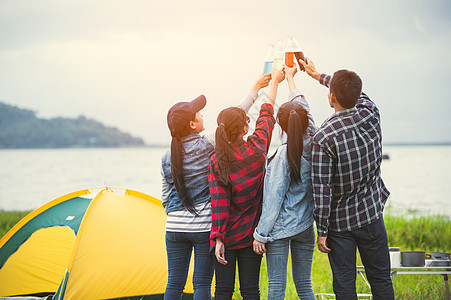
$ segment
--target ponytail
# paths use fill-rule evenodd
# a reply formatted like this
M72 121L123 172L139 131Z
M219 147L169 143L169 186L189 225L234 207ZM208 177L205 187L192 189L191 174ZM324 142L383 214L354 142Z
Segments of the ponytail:
M283 104L279 109L277 116L278 122L283 132L287 133L287 158L290 174L290 182L301 183L301 161L303 153L303 136L305 133L308 126L308 118L306 110L297 102L290 101Z
M229 170L232 159L231 158L232 151L227 136L224 123L220 123L216 130L215 137L215 150L217 165L219 176L220 181L227 185L229 182Z
M301 160L303 152L303 131L301 119L297 112L293 110L290 112L288 120L287 137L287 158L290 172L290 176L291 182L300 183L301 181L301 176L300 172L301 168Z
M197 216L198 214L193 205L193 201L188 195L186 189L185 183L185 179L183 175L183 154L184 156L183 144L179 135L174 132L171 132L172 137L171 146L171 176L174 182L176 191L179 198L181 202L188 211L192 214Z
M232 107L222 110L219 114L217 120L218 126L215 135L215 152L218 172L219 174L219 180L225 184L229 184L229 171L232 163L235 159L230 143L235 142L242 137L244 126L247 126L246 114L244 110L238 107Z

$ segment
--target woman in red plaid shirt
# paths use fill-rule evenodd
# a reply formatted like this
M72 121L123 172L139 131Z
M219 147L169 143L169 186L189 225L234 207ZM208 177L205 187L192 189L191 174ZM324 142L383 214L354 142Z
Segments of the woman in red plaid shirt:
M274 115L274 107L278 85L285 77L283 69L272 71L272 80L266 103L262 104L254 133L244 141L242 136L247 135L249 119L243 109L235 107L225 109L218 114L217 122L215 154L211 159L209 167L209 178L212 208L211 246L215 248L215 254L216 286L215 299L231 299L234 290L236 262L238 262L241 295L246 299L259 299L259 279L260 265L262 256L253 252L253 234L261 214L262 200L262 190L266 158L275 122Z

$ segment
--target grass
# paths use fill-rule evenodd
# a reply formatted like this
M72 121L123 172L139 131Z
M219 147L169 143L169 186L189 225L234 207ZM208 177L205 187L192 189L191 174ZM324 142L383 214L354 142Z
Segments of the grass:
M431 254L431 251L451 252L451 221L448 217L440 216L397 216L387 213L384 217L386 229L388 234L389 246L394 247L400 247L401 251L416 250L421 250ZM445 299L445 288L443 276L439 275L396 275L393 281L396 299ZM333 293L332 284L332 275L329 264L327 255L320 252L315 248L312 271L312 284L315 294L322 293ZM21 219L30 212L12 211L4 211L0 210L0 238ZM260 289L263 300L267 298L268 286L268 279L266 269L266 258L264 257L262 261L260 277ZM289 261L287 273L288 278L287 280L286 299L297 299L297 295L295 289L292 279L291 270L291 262ZM357 292L369 294L370 291L363 279L358 276L356 284ZM234 295L236 299L242 299L239 293L238 281L237 279L236 291ZM359 256L357 263L361 265Z
M24 217L30 213L30 211L8 211L0 210L0 238L4 236L12 227Z
M384 218L390 247L400 247L401 251L418 250L429 252L433 251L451 252L451 221L448 217L440 216L410 216L410 217L387 214ZM394 290L396 299L446 299L445 290L445 283L442 275L396 275L393 279ZM315 294L324 293L333 293L332 282L332 273L330 268L327 254L323 254L315 247L312 270L312 286ZM260 281L260 290L262 299L266 299L268 290L268 279L266 269L266 259L264 255L261 266ZM287 272L288 280L287 278L286 299L298 299L296 291L292 280L291 269L291 262L289 261ZM370 294L370 290L362 278L358 275L356 283L357 293ZM237 284L234 295L236 299L242 299L239 293L239 288ZM362 265L360 258L357 253L358 265Z

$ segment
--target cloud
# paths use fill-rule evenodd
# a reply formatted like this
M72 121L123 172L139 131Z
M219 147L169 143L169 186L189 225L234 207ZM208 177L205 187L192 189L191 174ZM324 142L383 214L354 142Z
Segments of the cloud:
M451 73L451 62L448 58L451 47L451 27L448 13L450 5L443 1L435 1L426 3L405 1L368 3L348 0L335 3L319 3L291 1L281 5L269 1L236 3L195 0L187 2L125 1L35 1L0 1L0 99L19 106L36 110L42 117L85 115L144 137L147 142L167 140L166 112L175 102L189 100L201 94L207 95L207 105L204 112L207 127L214 131L216 114L224 107L236 104L252 85L262 70L264 57L269 44L291 35L296 37L307 56L311 57L320 71L331 73L340 68L354 69L363 79L365 88L380 106L388 137L393 141L425 135L427 130L414 121L426 111L427 122L438 124L437 118L450 108L445 96L447 83ZM302 74L298 74L295 82L311 103L313 113L319 125L331 112L327 102L327 90ZM405 122L413 133L398 133L397 122ZM285 101L288 95L286 84L281 84L279 101ZM449 135L442 131L437 137L449 141ZM443 126L432 125L440 132Z

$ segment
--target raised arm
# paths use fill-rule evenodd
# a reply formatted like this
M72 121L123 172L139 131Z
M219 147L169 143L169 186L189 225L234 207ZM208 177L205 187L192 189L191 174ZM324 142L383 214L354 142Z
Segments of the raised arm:
M272 79L268 94L268 96L266 99L266 103L270 103L273 107L275 105L276 97L279 83L283 81L285 78L284 68L278 70L272 69Z
M313 62L313 61L306 57L306 62L300 59L299 62L299 64L303 66L308 75L314 79L320 81L321 73L317 71Z
M297 72L297 70L296 66L295 66L291 68L285 67L285 71L286 77L290 92L289 97L289 101L294 101L298 103L307 111L307 115L309 119L309 129L310 135L312 135L316 132L317 128L314 121L312 114L310 112L310 108L308 103L304 96L301 93L297 88L294 81L294 77Z
M241 107L247 113L252 106L253 104L256 100L258 96L258 92L263 88L269 85L271 78L271 74L264 74L259 77L256 81L252 87L238 105L238 107Z
M318 72L315 67L313 61L308 58L306 58L307 63L301 60L299 63L304 66L306 72L313 78L319 81L319 83L327 87L330 87L330 83L332 76L327 74ZM376 105L366 94L362 92L360 97L356 105L357 110L361 108L369 109L379 117L379 113L378 109Z

